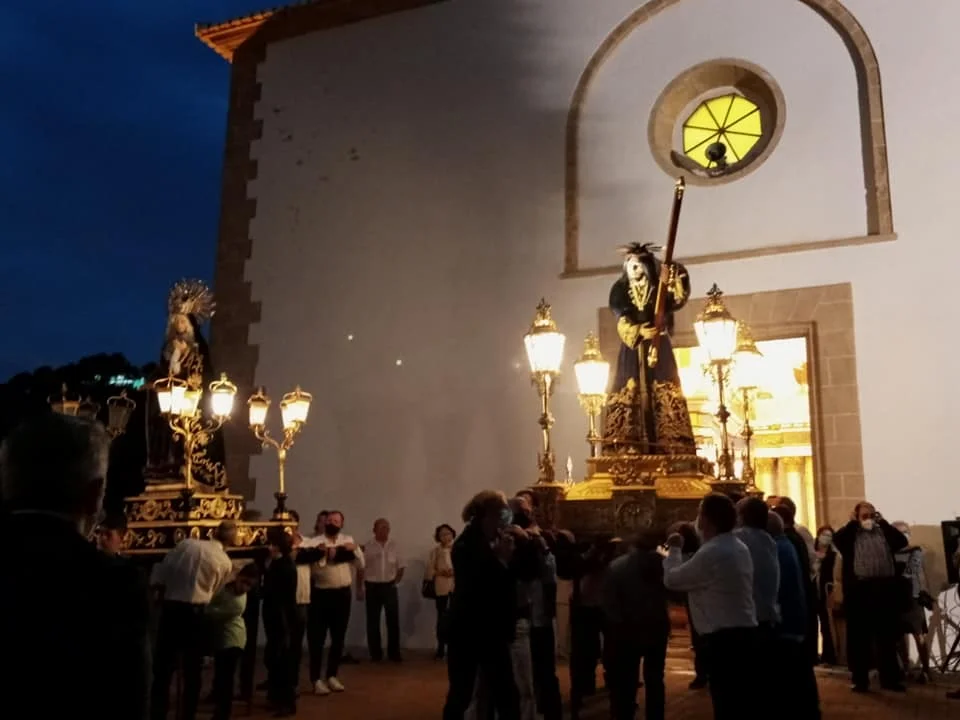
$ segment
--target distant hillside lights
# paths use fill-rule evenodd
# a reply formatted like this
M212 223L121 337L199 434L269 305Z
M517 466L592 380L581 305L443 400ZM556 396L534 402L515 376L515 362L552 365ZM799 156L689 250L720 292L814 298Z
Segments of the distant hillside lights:
M143 377L132 377L122 374L109 377L107 384L111 386L125 388L130 388L134 390L138 390L145 385L146 379ZM94 381L98 383L103 381L103 377L99 374L94 376Z

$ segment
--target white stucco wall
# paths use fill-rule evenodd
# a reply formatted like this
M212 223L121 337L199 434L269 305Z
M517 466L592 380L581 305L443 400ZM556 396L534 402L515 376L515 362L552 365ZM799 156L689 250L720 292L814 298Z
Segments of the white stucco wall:
M272 45L261 68L263 137L252 149L260 171L248 190L257 202L247 274L263 314L250 339L261 344L257 379L276 395L298 383L316 396L311 419L287 463L290 504L306 515L334 506L346 512L348 530L365 540L375 517L386 515L413 559L422 565L435 524L456 521L469 494L486 486L514 490L536 479L537 401L524 369L522 339L541 294L554 304L556 320L568 335L567 371L556 397L558 463L571 454L582 473L585 420L577 404L571 366L614 278L562 281L564 131L570 96L589 57L610 30L638 4L625 0L460 0ZM715 281L730 294L846 282L853 285L867 495L889 516L929 524L960 513L950 429L959 394L953 382L955 307L950 290L959 258L952 211L959 172L950 131L960 109L952 81L960 56L953 32L960 22L960 5L939 0L847 0L877 48L883 83L897 242L692 267L696 295ZM625 43L599 75L585 113L582 263L615 263L614 246L626 240L663 238L672 182L651 160L646 138L649 109L663 85L684 68L716 56L739 57L761 65L775 77L786 95L787 119L782 141L765 165L744 179L718 188L692 188L684 205L680 255L863 234L865 222L855 80L850 58L836 33L798 0L686 0L658 15ZM430 645L433 610L417 601L420 567L413 567L405 592L402 624L408 645ZM269 508L275 460L267 454L252 461L261 491L256 504ZM362 615L357 608L350 638L362 642Z

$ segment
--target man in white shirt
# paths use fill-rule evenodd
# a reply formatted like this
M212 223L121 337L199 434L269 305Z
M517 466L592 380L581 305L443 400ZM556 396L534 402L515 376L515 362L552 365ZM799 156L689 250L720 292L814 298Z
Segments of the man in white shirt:
M372 540L363 546L364 568L358 572L358 600L366 600L366 624L368 648L372 662L380 662L383 657L380 627L381 615L385 613L387 632L387 657L394 662L401 662L399 625L398 584L402 579L405 569L405 563L394 540L390 539L390 524L385 518L379 518L374 523Z
M751 676L758 661L756 649L757 618L754 600L753 565L749 550L732 532L736 526L737 514L733 503L726 495L712 494L705 497L701 504L698 524L704 540L702 547L685 562L682 555L683 537L676 533L667 539L669 551L664 561L664 583L668 589L687 593L693 624L702 635L710 680L710 688L716 719L758 717L753 693L744 690L742 679Z
M316 695L329 695L331 691L341 692L345 689L337 676L342 655L352 602L353 570L362 571L364 564L363 552L355 543L352 537L342 532L344 517L340 511L330 511L327 516L322 535L313 539L316 547L326 549L325 558L312 566L311 614L312 620L308 629L310 652L310 677ZM325 676L321 675L322 665L322 652L328 631L331 639Z
M204 629L204 612L211 599L228 582L234 567L224 548L234 544L236 537L236 524L225 520L216 530L214 540L185 539L166 555L153 572L153 584L162 591L163 602L156 642L153 685L151 693L153 720L163 720L167 717L171 682L179 659L183 675L182 707L178 715L185 720L194 720L200 695Z

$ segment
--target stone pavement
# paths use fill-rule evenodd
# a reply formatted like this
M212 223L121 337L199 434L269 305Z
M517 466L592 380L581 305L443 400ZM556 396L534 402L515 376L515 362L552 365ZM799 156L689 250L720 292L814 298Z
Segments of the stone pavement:
M308 693L305 677L297 717L303 720L334 718L338 720L427 720L440 717L446 690L445 664L428 659L410 656L402 665L365 663L345 666L340 676L347 688L346 693L325 697L316 697ZM851 694L846 674L824 671L819 678L824 720L960 720L960 702L945 699L945 691L960 684L959 677L930 686L912 686L906 695L878 692L862 695ZM667 672L667 720L712 720L709 697L706 691L688 691L687 686L692 676L690 660L686 653L671 650ZM585 709L581 720L600 720L608 717L605 695L601 692ZM270 717L260 695L251 715L247 715L245 706L238 703L233 716L237 718L250 717L263 720ZM567 672L564 666L560 672L565 697L568 687Z

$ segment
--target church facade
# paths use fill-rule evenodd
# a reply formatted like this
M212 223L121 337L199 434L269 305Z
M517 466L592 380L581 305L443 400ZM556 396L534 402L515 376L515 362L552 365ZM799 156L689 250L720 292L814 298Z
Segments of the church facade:
M487 486L513 491L537 479L538 401L529 381L522 339L542 295L568 340L563 374L554 399L558 466L571 455L578 477L588 450L572 369L587 331L598 331L606 358L616 357L617 334L606 306L608 289L619 272L618 244L664 241L674 178L684 174L688 186L675 254L690 272L694 298L676 318L675 344L693 344L692 322L713 282L724 290L732 314L750 325L758 341L802 336L807 348L811 502L818 524L845 522L857 500L870 499L886 517L931 526L960 514L950 434L960 393L953 384L955 311L949 292L960 256L951 208L960 173L949 134L960 100L951 92L960 6L931 0L892 4L866 0L362 0L316 1L197 29L198 36L232 64L212 347L216 363L246 390L262 384L276 395L298 384L315 395L311 417L288 462L289 505L305 514L339 506L356 537L384 515L413 555L428 549L435 525L455 522L468 495ZM272 456L257 456L244 427L227 436L228 467L235 490L257 477L257 505L269 510L276 474Z

